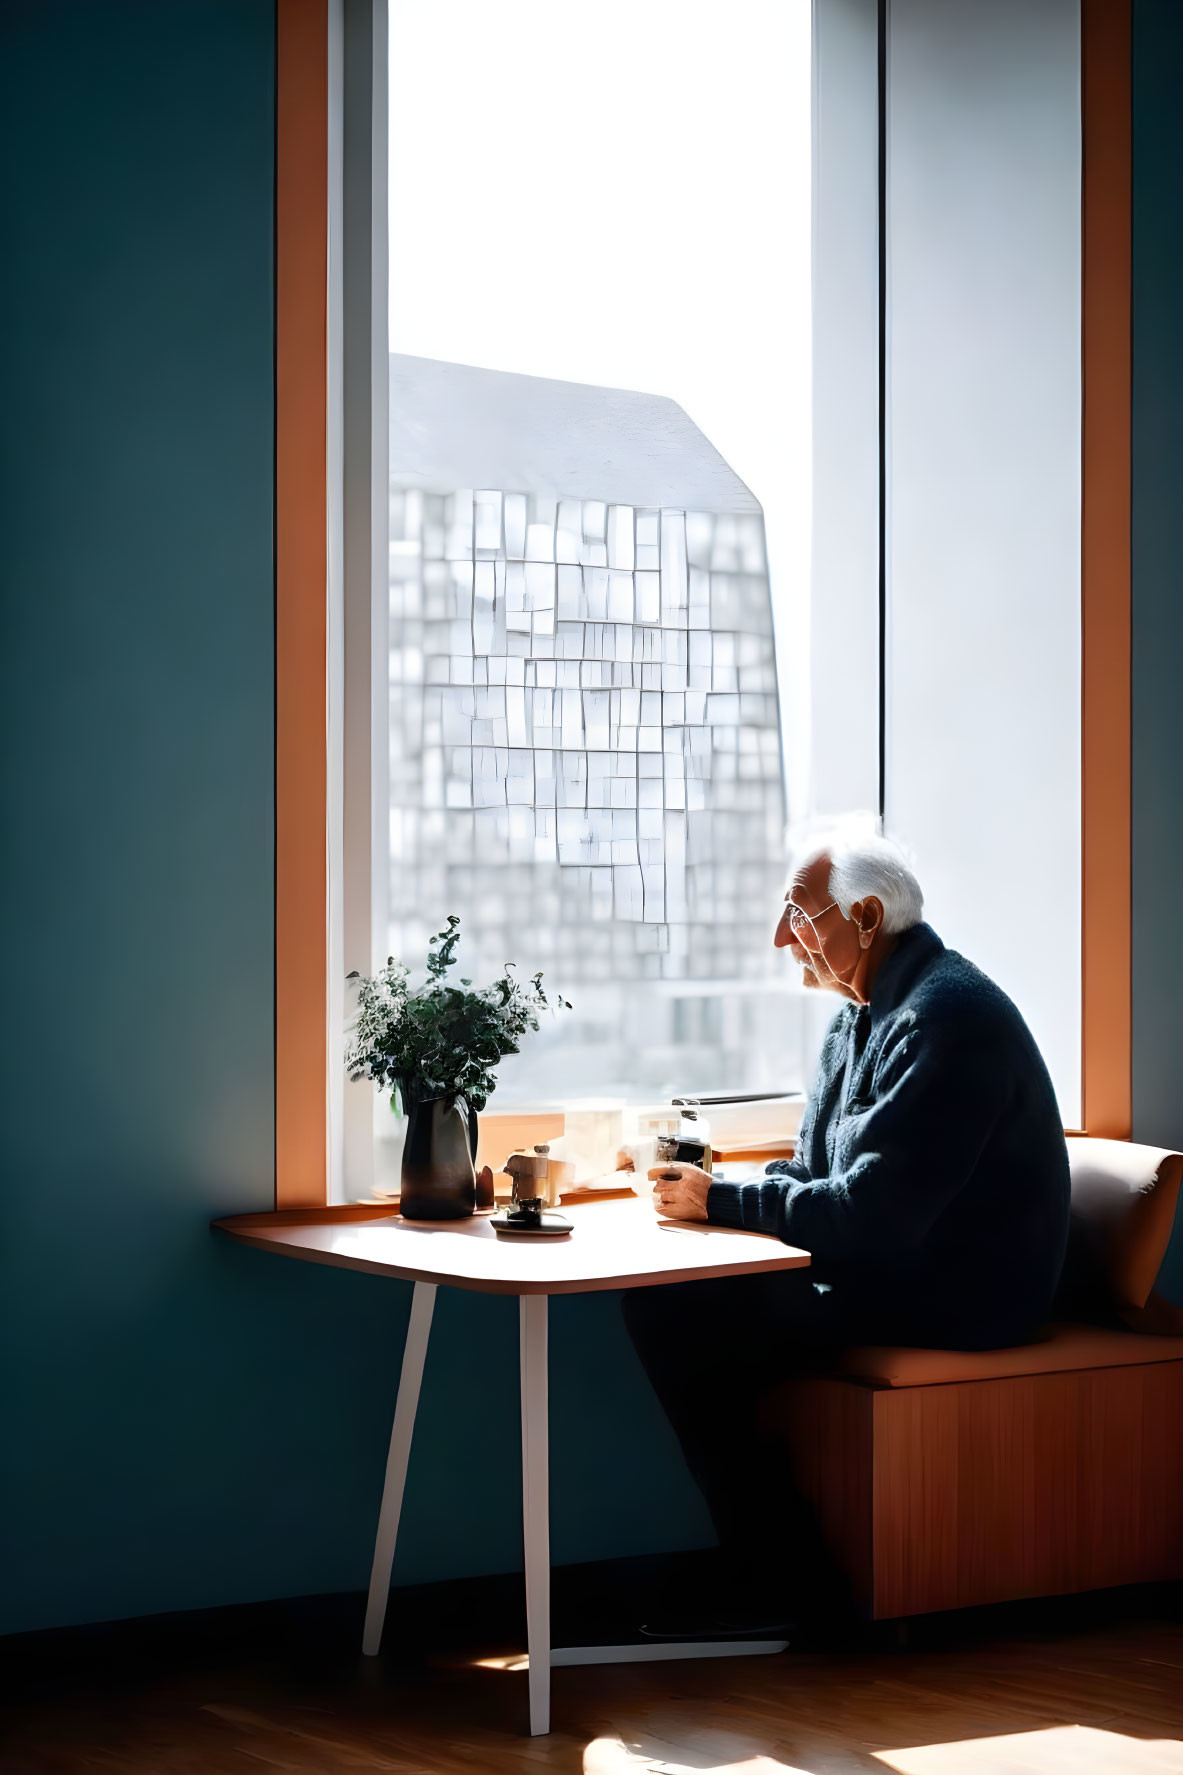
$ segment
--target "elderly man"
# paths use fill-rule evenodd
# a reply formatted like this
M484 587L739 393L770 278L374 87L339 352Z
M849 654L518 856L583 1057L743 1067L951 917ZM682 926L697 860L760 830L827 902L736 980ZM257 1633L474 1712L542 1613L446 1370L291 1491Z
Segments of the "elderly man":
M1063 1259L1068 1227L1069 1173L1060 1115L1046 1067L1018 1010L1000 989L921 921L922 891L901 852L884 839L815 850L794 874L774 939L802 965L806 985L835 992L846 1000L828 1031L792 1161L779 1161L754 1183L721 1182L689 1165L655 1167L655 1206L666 1215L773 1234L812 1253L811 1270L628 1292L624 1300L628 1328L710 1506L725 1558L725 1586L712 1617L652 1624L654 1632L752 1632L782 1624L787 1614L825 1611L836 1593L806 1510L792 1491L778 1450L758 1441L754 1400L778 1379L853 1342L889 1342L972 1349L1026 1341L1049 1311Z

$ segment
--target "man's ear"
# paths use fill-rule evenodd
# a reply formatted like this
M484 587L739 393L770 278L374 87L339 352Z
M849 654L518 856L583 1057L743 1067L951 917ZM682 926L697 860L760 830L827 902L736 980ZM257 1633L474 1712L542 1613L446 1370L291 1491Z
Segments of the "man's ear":
M850 911L850 917L859 934L859 943L861 948L868 948L882 925L884 914L882 903L874 896L868 896L866 900L853 902Z

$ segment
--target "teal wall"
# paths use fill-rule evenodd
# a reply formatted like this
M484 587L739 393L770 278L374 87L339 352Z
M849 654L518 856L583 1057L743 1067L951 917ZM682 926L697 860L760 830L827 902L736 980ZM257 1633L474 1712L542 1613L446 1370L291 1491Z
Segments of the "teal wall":
M265 0L9 0L0 18L3 203L0 721L4 767L4 1104L2 1121L0 1631L365 1586L410 1288L264 1257L212 1237L211 1216L270 1206L273 1193L273 7ZM553 1314L555 1559L576 1561L706 1540L706 1519L623 1334L614 1298L559 1302ZM516 1324L513 1302L444 1293L429 1359L396 1583L514 1568L519 1562Z
M1156 1144L1183 1147L1183 782L1179 714L1183 690L1183 257L1183 10L1175 0L1135 0L1133 82L1133 912L1134 1137ZM1183 1209L1160 1285L1183 1305Z

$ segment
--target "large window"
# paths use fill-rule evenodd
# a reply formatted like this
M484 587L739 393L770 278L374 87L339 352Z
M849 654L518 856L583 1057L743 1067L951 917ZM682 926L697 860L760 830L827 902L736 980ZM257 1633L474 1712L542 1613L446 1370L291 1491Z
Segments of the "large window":
M944 11L897 0L746 0L727 9L644 0L565 5L390 0L388 89L369 75L386 67L386 7L374 6L372 41L345 40L343 191L341 254L343 393L341 602L330 596L330 751L339 744L343 793L327 851L344 863L331 888L329 983L394 952L414 965L448 913L463 919L465 972L538 967L576 1006L503 1070L494 1110L594 1099L801 1089L834 1000L803 994L767 940L780 889L786 820L867 810L914 851L933 924L1013 995L1047 1057L1067 1124L1078 1123L1109 1050L1082 1021L1081 929L1092 930L1092 1027L1129 1012L1107 973L1101 896L1082 926L1080 47L1076 1ZM333 1173L364 1192L384 1114L368 1089L332 1085ZM1118 957L1124 888L1110 881Z
M805 781L809 561L810 11L807 0L744 0L729 9L644 0L561 8L520 0L494 6L390 0L390 645L387 948L415 963L447 913L461 915L465 971L480 977L510 959L565 991L575 1008L503 1069L495 1107L586 1097L801 1088L803 1080L802 996L769 941L783 879L785 820Z

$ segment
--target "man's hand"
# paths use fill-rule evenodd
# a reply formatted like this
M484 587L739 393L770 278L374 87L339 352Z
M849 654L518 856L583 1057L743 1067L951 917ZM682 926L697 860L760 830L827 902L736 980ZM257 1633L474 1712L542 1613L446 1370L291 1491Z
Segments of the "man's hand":
M647 1176L654 1184L654 1205L657 1211L676 1219L707 1222L707 1198L712 1180L710 1175L692 1164L680 1162L666 1162L650 1169Z

